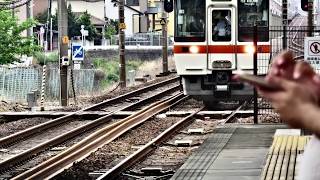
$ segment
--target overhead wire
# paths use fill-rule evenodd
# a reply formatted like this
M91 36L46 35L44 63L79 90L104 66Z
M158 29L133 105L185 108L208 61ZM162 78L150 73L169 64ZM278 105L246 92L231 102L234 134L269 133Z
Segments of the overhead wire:
M21 0L17 0L15 1L5 2L1 2L0 4L0 8L5 9L14 9L25 5L31 1L32 0L24 0L26 1Z

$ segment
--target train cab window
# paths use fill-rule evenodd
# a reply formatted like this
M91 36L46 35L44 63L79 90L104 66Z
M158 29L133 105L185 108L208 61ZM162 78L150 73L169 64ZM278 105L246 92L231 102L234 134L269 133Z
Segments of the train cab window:
M175 36L174 38L176 42L201 42L205 41L205 27L206 17L205 13L206 11L205 7L206 1L204 0L176 0L175 3Z
M238 39L240 42L244 42L253 41L253 33L254 27L256 24L258 31L258 41L263 42L269 41L269 1L267 0L238 0Z
M229 10L213 10L212 13L212 26L213 24L212 31L212 35L213 41L227 41L225 42L231 41L231 11Z

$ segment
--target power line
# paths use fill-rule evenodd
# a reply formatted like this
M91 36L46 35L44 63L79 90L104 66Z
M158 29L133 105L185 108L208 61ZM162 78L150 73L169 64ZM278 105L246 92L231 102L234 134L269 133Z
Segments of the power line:
M25 5L31 1L32 0L24 0L26 1L21 0L17 0L15 1L6 2L2 2L0 3L0 7L1 9L5 9L9 10L17 8Z

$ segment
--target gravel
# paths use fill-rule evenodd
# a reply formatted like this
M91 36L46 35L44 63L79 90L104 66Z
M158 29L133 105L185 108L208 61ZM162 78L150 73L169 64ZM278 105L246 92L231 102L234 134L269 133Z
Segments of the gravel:
M15 121L10 122L6 122L0 125L0 137L8 136L9 135L17 132L28 128L34 126L48 121L52 119L42 118L30 118L28 119L23 119Z
M130 131L123 136L112 142L104 146L83 160L79 162L74 164L70 169L66 170L53 179L92 179L87 173L103 169L108 169L114 166L122 160L127 156L131 154L135 151L137 146L143 145L147 143L176 122L181 119L179 118L169 117L164 119L156 118L151 119L143 124L137 128Z
M7 111L15 112L19 112L27 110L28 108L27 106L19 103L9 103L5 101L0 101L0 112L9 112Z

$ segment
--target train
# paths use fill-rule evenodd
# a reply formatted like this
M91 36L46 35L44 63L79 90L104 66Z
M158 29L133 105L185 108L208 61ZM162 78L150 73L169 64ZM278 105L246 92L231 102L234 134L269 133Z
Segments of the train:
M253 55L256 50L253 44L253 39L254 25L258 30L258 58L267 57L264 63L268 66L271 48L270 45L269 26L282 26L282 14L277 11L271 10L270 5L276 3L274 0L174 0L174 59L178 74L181 78L184 94L203 100L207 107L215 106L217 103L231 100L240 102L250 100L253 94L253 87L247 84L235 81L232 77L235 74L241 72L252 74L254 68ZM257 71L261 74L260 70Z

